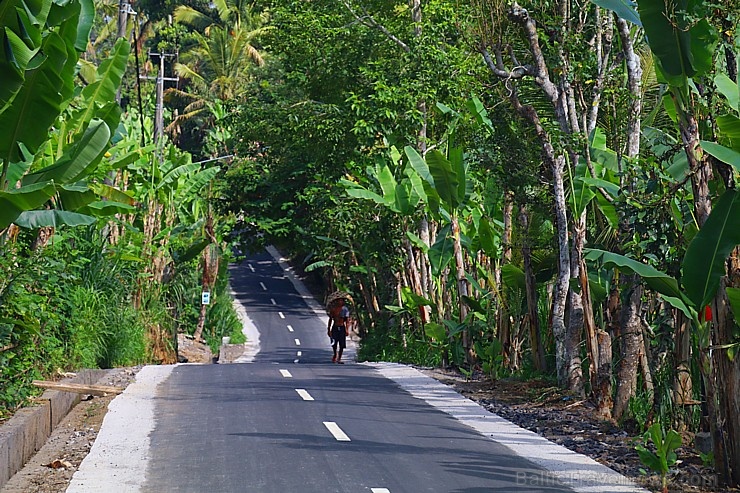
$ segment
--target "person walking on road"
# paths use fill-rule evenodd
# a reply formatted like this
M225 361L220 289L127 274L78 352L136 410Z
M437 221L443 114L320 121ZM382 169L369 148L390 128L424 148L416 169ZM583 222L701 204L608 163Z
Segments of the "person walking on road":
M344 364L341 360L343 351L346 347L346 338L348 334L349 310L345 303L344 299L340 298L330 307L329 314L329 319L327 332L332 341L333 354L332 363Z

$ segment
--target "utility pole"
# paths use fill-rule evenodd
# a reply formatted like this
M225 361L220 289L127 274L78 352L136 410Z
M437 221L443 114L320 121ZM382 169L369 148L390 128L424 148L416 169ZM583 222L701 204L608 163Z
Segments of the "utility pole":
M159 68L157 77L141 77L144 79L156 79L156 95L155 118L155 123L154 140L155 144L159 143L162 139L164 126L163 121L163 101L164 85L165 81L179 81L179 77L165 77L165 59L168 57L175 58L176 54L158 53L149 52L149 56L159 56Z
M136 13L132 8L128 0L120 0L119 4L118 21L117 38L124 38L128 39L128 15L136 15ZM120 105L121 99L121 86L119 86L116 95L116 100Z

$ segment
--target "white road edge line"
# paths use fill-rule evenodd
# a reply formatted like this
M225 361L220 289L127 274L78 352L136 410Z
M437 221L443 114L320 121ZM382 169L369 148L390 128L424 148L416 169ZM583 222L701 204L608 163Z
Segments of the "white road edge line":
M335 422L323 422L324 425L334 437L338 441L351 441L349 437L345 434Z
M280 369L280 371L281 375L285 378L292 378L292 374L286 369Z
M314 401L314 398L304 389L295 389L296 391L304 401Z

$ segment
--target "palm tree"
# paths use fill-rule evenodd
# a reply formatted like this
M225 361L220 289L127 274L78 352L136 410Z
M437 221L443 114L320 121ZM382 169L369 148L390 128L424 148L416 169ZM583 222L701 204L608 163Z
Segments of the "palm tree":
M183 53L180 62L175 65L175 73L189 81L192 90L168 89L166 96L169 103L179 103L183 110L166 129L171 134L178 134L186 122L194 123L201 131L209 126L211 118L209 106L217 100L226 101L242 97L249 79L249 72L255 66L262 66L265 62L254 41L269 28L263 27L266 20L266 14L255 13L252 4L239 0L217 0L213 2L219 17L214 17L188 6L180 6L175 11L174 17L176 21L188 25L197 31L195 35L196 45Z

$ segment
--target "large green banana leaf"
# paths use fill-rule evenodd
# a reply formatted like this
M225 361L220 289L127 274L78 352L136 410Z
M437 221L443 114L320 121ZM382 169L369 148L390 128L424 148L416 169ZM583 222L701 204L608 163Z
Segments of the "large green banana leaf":
M500 237L491 224L486 218L480 218L477 235L481 247L488 257L497 258L499 255L499 249Z
M59 208L70 211L77 211L91 203L95 202L99 198L90 189L86 183L82 182L77 184L57 186L57 192L60 203Z
M725 273L725 261L734 248L740 243L740 192L733 190L727 190L717 202L707 220L689 245L683 261L683 272L682 283L690 300L694 303L696 307L701 308L708 304L714 296L718 288L720 279Z
M90 188L94 193L111 201L123 203L130 205L134 205L135 201L133 197L122 191L109 185L98 183L94 183L89 185Z
M740 149L740 118L730 114L725 115L721 115L717 117L717 125L723 135L730 139L733 149Z
M633 272L641 277L650 288L662 295L664 300L676 308L680 310L690 318L693 318L693 314L687 302L688 300L679 288L678 281L672 277L652 267L625 256L614 253L596 249L586 249L584 259L592 261L601 261L604 267L615 267L629 272Z
M48 24L51 26L70 26L75 33L72 39L72 48L79 52L84 52L87 48L89 37L94 19L94 0L54 0L48 15Z
M381 205L388 205L385 199L380 195L357 184L357 183L344 179L339 180L346 188L347 193L352 197L367 200L371 200Z
M431 246L428 252L428 255L433 275L440 276L444 270L451 261L454 255L454 251L453 240L450 234L450 226L448 225L439 231L436 242Z
M96 80L85 87L81 94L85 102L82 108L73 116L74 124L73 133L79 133L85 125L95 117L101 117L98 113L100 107L115 102L116 94L126 68L130 49L128 41L124 38L120 38L116 43L110 56L100 64L96 74ZM108 121L110 128L115 128L117 124L113 125Z
M658 60L658 65L662 73L672 85L683 85L682 80L706 73L712 66L712 56L717 40L707 19L692 20L688 7L693 3L688 0L639 0L638 10L650 48Z
M728 148L714 142L706 141L700 141L703 150L717 159L735 168L736 172L740 172L740 153L733 149Z
M725 74L721 73L715 76L714 81L718 91L726 98L729 105L733 110L738 111L740 108L740 86Z
M186 197L190 197L198 193L207 185L211 182L220 171L220 167L211 167L196 173L189 178L182 188L182 196Z
M74 227L94 224L96 220L94 217L74 212L59 210L33 210L22 212L14 222L20 227L30 229L35 229L43 227L52 227L57 228L62 225Z
M390 204L396 204L396 191L397 183L391 170L385 163L380 164L376 164L374 175L382 191L384 199Z
M63 40L56 32L51 32L45 37L39 57L43 57L43 61L35 68L26 72L24 84L18 92L10 106L0 114L0 126L3 130L0 134L0 160L10 164L21 159L19 143L23 143L31 153L35 153L41 144L48 139L49 129L61 111L64 99L59 90L64 84L64 78L69 75L64 73L65 64L67 60L67 49Z
M435 183L426 161L419 154L412 146L406 146L404 150L409 160L410 165L426 183L434 187Z
M137 211L136 207L123 203L111 201L95 201L80 209L76 212L96 217L108 217L117 214L130 214Z
M642 25L640 17L635 9L636 3L630 0L590 0L595 4L603 8L614 11L619 17L632 23L641 27Z
M434 187L441 200L452 210L456 209L461 203L461 198L459 195L459 186L458 173L454 170L450 161L439 151L435 149L429 152L426 156L426 160L434 182Z
M86 177L98 164L107 150L110 133L108 126L101 120L94 120L82 136L70 148L66 150L61 158L52 165L33 173L26 175L23 179L23 185L52 180L61 184L74 183Z
M23 211L36 209L44 205L56 192L56 188L52 182L45 182L6 191L0 191L0 229L4 229L14 222Z
M42 32L53 0L5 0L0 3L0 24L2 31L0 35L3 45L0 51L0 106L0 113L12 100L21 87L25 79L25 72L34 55L38 52L42 39Z

